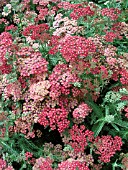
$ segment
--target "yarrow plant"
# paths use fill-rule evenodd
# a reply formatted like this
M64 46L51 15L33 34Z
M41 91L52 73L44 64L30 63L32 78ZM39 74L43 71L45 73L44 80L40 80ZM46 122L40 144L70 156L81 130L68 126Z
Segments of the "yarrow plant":
M127 41L128 35L127 2L114 0L92 2L88 0L30 0L5 0L0 0L0 105L0 170L14 170L18 169L35 170L103 170L109 169L116 170L120 169L124 170L128 170L128 148L127 144L128 140L128 67L127 60L128 56Z

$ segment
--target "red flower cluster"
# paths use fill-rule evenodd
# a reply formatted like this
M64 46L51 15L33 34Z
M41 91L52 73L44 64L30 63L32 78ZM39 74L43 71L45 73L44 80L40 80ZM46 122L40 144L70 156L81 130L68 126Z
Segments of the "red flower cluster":
M8 30L16 31L17 29L17 27L12 24L10 25L5 27L5 31L10 31Z
M71 14L70 15L71 18L75 20L77 20L81 17L87 16L87 15L91 16L94 15L94 10L93 12L89 6L86 7L80 8L75 8Z
M59 42L60 37L55 35L53 35L50 40L48 45L51 47L53 47L49 50L49 54L53 55L58 52L58 48Z
M115 33L115 30L117 32L121 32L121 28L123 24L121 23L123 22L117 22L112 25L112 29Z
M79 118L86 118L84 117L88 116L88 114L93 110L85 103L80 104L76 109L74 109L73 113L73 117L78 119Z
M95 145L97 150L95 152L96 154L100 154L100 157L99 158L101 162L106 162L104 163L110 162L110 158L115 154L115 152L120 150L122 145L122 139L120 137L116 136L115 135L114 139L109 135L100 137L99 136L95 139L94 144Z
M59 51L60 51L62 55L65 59L68 62L72 61L76 61L78 58L79 57L83 57L81 58L88 56L88 53L91 52L95 52L96 48L93 42L92 41L87 39L83 37L77 36L72 36L68 35L66 36L60 40L59 41L60 37L56 36L53 36L49 44L49 46L52 46L51 50L50 48L49 54L54 54Z
M126 69L122 69L120 72L121 78L120 77L120 82L124 85L128 85L128 71Z
M51 85L50 90L50 98L51 96L53 100L58 98L58 97L62 95L60 94L68 95L70 92L70 88L73 87L72 83L78 82L80 81L76 74L75 74L71 72L71 68L69 68L69 66L65 64L58 64L58 66L57 64L53 70L52 74L49 76L49 80Z
M37 40L41 40L43 42L49 39L50 35L46 32L49 30L49 26L47 24L43 23L44 24L35 25L31 25L25 28L22 33L24 36L29 36L32 38L30 39Z
M102 16L106 16L110 18L112 20L117 20L119 15L121 12L118 8L103 8L101 11Z
M39 117L38 122L45 127L47 126L51 126L49 127L53 130L57 129L55 128L58 127L58 131L61 133L67 128L68 128L70 122L68 119L67 121L68 113L64 108L56 108L58 109L52 108L44 108L41 114L39 114Z
M113 40L117 38L117 35L113 32L107 32L105 36L105 40L108 42L113 42Z
M87 128L83 125L80 126L80 128L75 124L69 132L71 137L72 141L69 142L69 143L72 147L74 150L74 152L78 153L79 152L84 152L85 148L88 144L87 142L90 141L92 141L94 137L93 136L94 133L91 131L85 129Z
M62 55L65 59L67 62L72 61L76 61L78 57L84 57L88 56L88 53L91 52L95 52L96 49L94 43L90 40L87 39L83 37L75 36L67 36L65 37L64 37L61 41L59 45L60 49L60 51Z
M69 160L71 159L67 160L63 162L62 161L59 165L58 163L58 169L56 170L77 170L75 169L84 170L89 170L89 169L86 164L85 162L81 162L73 159Z
M9 53L10 53L9 56L11 53L12 39L11 35L7 32L3 32L2 34L1 32L0 39L0 71L2 74L6 74L10 73L11 69L11 65L8 65L7 63L6 54Z

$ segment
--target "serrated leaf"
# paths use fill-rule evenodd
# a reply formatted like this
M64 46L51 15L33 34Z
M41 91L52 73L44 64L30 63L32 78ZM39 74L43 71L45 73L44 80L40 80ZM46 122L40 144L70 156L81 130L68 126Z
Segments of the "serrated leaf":
M115 130L120 131L120 130L116 125L112 123L111 125L112 125Z
M96 124L92 127L92 131L94 132L94 137L97 137L101 131L105 124L105 122L98 122L100 123Z
M89 101L84 101L92 108L93 112L97 115L97 117L101 118L101 116L103 116L102 110L100 108L100 106L99 106L92 101L91 102Z
M119 126L126 128L128 128L128 122L120 120L115 119L117 120L113 121L113 123Z

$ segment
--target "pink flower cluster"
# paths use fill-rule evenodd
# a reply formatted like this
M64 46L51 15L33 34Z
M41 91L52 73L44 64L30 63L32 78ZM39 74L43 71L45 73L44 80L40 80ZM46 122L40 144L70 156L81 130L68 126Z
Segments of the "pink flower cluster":
M21 133L24 134L27 139L32 138L36 137L35 136L34 129L32 132L31 128L33 123L34 123L33 118L32 120L28 119L30 120L26 119L26 117L24 116L21 118L17 118L19 119L15 120L14 124L15 122L15 124L13 128L14 128L13 131L13 132L17 133Z
M10 55L11 53L12 39L11 35L7 32L4 32L0 34L0 71L2 74L6 74L10 73L11 69L11 65L8 65L7 62L6 54L8 53Z
M33 154L34 153L28 152L26 152L25 155L25 160L29 160L29 158L32 158Z
M4 91L5 97L6 99L10 97L13 97L13 100L16 101L21 99L22 94L21 90L21 86L19 82L15 82L13 83L7 84L3 91Z
M122 162L124 169L125 170L127 170L128 168L128 153L124 153L126 154L123 154L123 158L121 162Z
M109 135L105 136L104 136L95 138L94 144L96 148L96 149L95 153L100 155L99 158L100 161L105 163L110 162L110 158L114 155L116 151L120 151L122 144L122 139L120 137L116 136L113 138Z
M23 58L27 58L25 57L31 56L31 54L35 52L33 48L30 46L24 46L19 49L18 50L16 53L17 57L18 58L22 57Z
M0 18L0 24L5 23L5 25L9 24L10 23L6 20L8 19L2 18Z
M41 114L39 114L38 118L39 116L38 122L45 127L48 126L50 126L51 129L54 130L56 129L56 125L57 127L59 132L61 133L67 128L68 128L70 122L67 118L68 116L68 112L63 108L44 108Z
M104 49L104 56L108 57L112 57L116 56L116 52L117 48L112 45L108 45L107 48Z
M69 66L65 64L58 64L58 66L57 64L53 70L52 74L49 76L49 80L51 85L50 90L50 98L51 96L53 100L56 99L61 96L61 94L67 95L70 94L70 90L73 86L72 84L76 82L79 82L80 80L77 76L76 74L71 72L71 68L69 68Z
M71 9L72 9L74 4L72 4L69 2L63 2L65 1L61 2L57 5L59 8L62 8L66 10ZM75 3L75 5L76 5L76 4Z
M81 162L77 160L71 159L67 159L69 160L64 161L59 164L58 165L58 169L56 170L77 170L75 169L82 170L89 170L89 169L85 162Z
M77 26L77 21L72 19L70 19L67 17L62 18L63 15L60 13L55 17L55 21L53 23L53 27L57 29L53 32L53 35L62 36L63 34L66 35L66 34L69 35L73 34L77 32L79 32L84 28L81 26Z
M127 107L123 110L127 113L125 113L125 117L128 118L128 107Z
M45 158L41 157L37 159L36 158L36 162L32 168L32 170L53 170L52 167L52 160L48 159L50 158Z
M111 29L115 32L113 33L116 33L118 36L122 36L124 34L127 38L127 32L128 24L124 22L117 22L113 24Z
M112 21L113 19L113 21L118 19L119 15L121 12L118 8L103 8L101 11L102 16L106 16L110 18Z
M71 141L69 143L72 147L74 150L74 152L78 153L79 152L84 152L85 148L88 144L88 141L92 141L94 137L93 136L94 133L92 131L88 130L85 129L87 128L83 125L80 126L80 128L75 124L69 132L71 137Z
M53 3L60 2L60 0L33 0L33 4L38 4L42 6L46 6L51 2L55 2Z
M0 170L13 170L15 169L11 166L7 166L7 165L6 161L1 158L0 159Z
M43 8L45 9L40 9L39 12L38 19L41 20L45 20L45 16L48 15L48 8Z
M57 104L61 107L67 108L65 109L69 112L73 111L71 110L75 108L75 106L79 105L78 104L78 103L77 99L71 98L66 98L65 96L61 96L59 99L59 104Z
M88 115L92 110L86 103L82 103L75 109L74 109L73 113L73 117L77 119L80 118L85 118L87 115L88 117Z
M24 77L29 76L32 74L38 74L47 72L47 67L48 61L47 63L46 59L42 58L42 56L40 52L35 52L33 53L32 53L30 57L24 58L20 58L18 59L19 65L19 67L18 68L21 75L22 76Z

